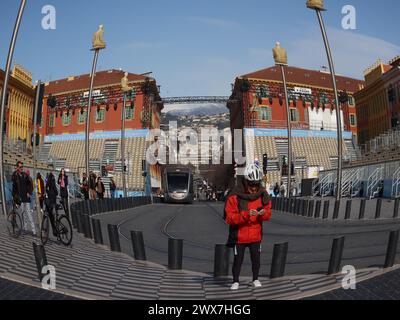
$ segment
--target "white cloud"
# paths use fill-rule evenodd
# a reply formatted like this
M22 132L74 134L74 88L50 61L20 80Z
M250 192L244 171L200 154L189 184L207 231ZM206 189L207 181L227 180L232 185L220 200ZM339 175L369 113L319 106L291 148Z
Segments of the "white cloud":
M378 38L365 35L357 32L328 27L327 30L329 40L332 51L336 73L355 78L363 79L363 71L376 62L379 58L386 62L400 54L400 46ZM318 70L322 66L328 66L328 63L322 36L319 29L314 26L313 28L309 27L304 30L303 37L298 38L285 46L288 51L289 65L294 66L303 67ZM260 48L248 48L248 56L256 62L262 62L266 65L273 65L272 52L272 48L258 47Z
M335 65L336 73L362 79L364 70L366 69L380 58L384 61L387 62L400 53L400 47L396 45L381 39L361 34L356 32L333 28L328 28L327 31ZM290 48L289 57L289 61L290 65L305 66L316 69L323 65L327 66L328 64L321 34L315 30L307 34L307 36L295 41Z
M239 24L238 23L222 19L205 17L188 17L184 20L191 22L197 22L206 25L210 27L214 27L226 29L230 29L239 26Z

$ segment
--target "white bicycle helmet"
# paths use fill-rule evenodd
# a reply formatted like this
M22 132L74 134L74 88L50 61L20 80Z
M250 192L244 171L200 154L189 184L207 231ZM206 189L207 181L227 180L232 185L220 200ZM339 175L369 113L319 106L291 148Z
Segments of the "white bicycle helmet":
M245 180L252 182L261 182L263 177L263 175L262 171L259 166L258 166L255 164L251 164L247 166L244 172L244 176Z

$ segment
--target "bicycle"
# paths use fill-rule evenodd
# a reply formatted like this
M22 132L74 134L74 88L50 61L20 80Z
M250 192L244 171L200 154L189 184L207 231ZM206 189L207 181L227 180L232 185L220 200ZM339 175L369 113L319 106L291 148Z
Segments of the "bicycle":
M72 225L70 221L67 216L63 214L61 215L58 214L59 205L57 203L55 206L55 211L56 211L55 215L54 226L50 219L50 213L46 204L46 210L44 210L43 218L40 231L41 241L43 245L46 245L49 239L50 225L51 223L54 236L57 237L57 241L61 242L65 246L69 246L72 242L73 236L73 232Z
M15 204L13 204L13 208L7 216L7 228L9 233L11 237L18 239L22 233L22 220L20 215L18 212L19 206Z

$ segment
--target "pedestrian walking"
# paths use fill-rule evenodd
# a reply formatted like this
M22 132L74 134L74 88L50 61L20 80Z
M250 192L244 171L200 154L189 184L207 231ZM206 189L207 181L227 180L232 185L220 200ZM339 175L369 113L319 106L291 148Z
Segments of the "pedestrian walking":
M69 183L68 180L68 176L67 176L64 168L63 168L60 173L58 179L58 184L60 188L61 203L63 207L65 214L68 218L69 219L70 218L69 213L69 199L68 187Z
M90 200L94 200L97 199L96 187L97 177L95 173L94 172L90 172L89 177L89 194Z
M56 238L57 236L55 225L55 221L57 210L57 200L58 192L56 184L55 176L51 172L48 176L46 184L46 191L47 197L45 201L45 206L49 216L52 227L53 233L53 234Z
M40 173L38 171L37 175L36 180L37 191L40 208L43 209L44 207L45 193L46 195L45 188L45 184L43 179Z
M116 188L116 184L113 178L114 177L110 177L110 188L111 198L113 199L115 198Z
M16 165L16 169L12 176L12 188L13 200L14 204L18 209L20 213L23 218L23 231L27 233L28 223L30 223L32 232L35 237L37 235L35 223L33 217L33 213L31 207L31 199L33 191L33 182L31 178L23 170L24 166L22 161L18 161Z
M104 195L105 191L104 183L102 182L102 178L100 177L98 177L96 185L96 191L98 199L104 199Z
M83 175L82 182L80 184L81 188L81 192L83 195L85 200L89 200L89 184L86 173L83 173Z

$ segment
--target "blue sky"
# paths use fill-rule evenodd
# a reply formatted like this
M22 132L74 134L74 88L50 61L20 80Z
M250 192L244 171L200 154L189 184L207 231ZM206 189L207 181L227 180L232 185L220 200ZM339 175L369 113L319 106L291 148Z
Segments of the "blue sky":
M53 80L89 72L92 60L90 49L92 35L97 29L99 24L104 24L107 49L102 51L99 61L99 69L121 68L137 73L152 71L162 88L162 96L209 95L230 95L230 85L237 76L273 65L271 49L278 39L288 51L290 65L315 69L327 64L320 32L315 13L305 8L305 0L191 0L162 0L144 1L122 0L28 0L15 54L14 61L24 66L33 72L34 79ZM399 28L398 17L400 2L396 0L369 1L363 0L325 0L328 11L324 13L335 61L337 73L362 79L362 71L379 58L387 61L400 53L400 40L396 32ZM0 0L0 69L4 67L13 25L19 4L18 0ZM356 7L357 13L357 31L348 31L341 29L341 8L348 3ZM57 13L57 30L44 31L41 27L41 8L48 4L55 6Z

